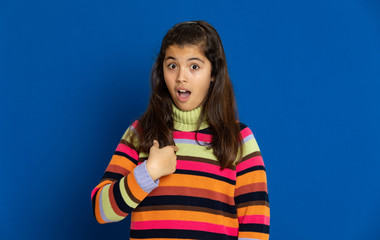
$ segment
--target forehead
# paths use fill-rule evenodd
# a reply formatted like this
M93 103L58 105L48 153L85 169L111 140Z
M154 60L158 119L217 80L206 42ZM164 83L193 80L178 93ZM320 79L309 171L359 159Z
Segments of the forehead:
M205 58L205 56L202 49L197 45L182 45L184 46L176 45L171 45L166 49L165 53L165 57L173 57L177 58L184 57L200 57Z

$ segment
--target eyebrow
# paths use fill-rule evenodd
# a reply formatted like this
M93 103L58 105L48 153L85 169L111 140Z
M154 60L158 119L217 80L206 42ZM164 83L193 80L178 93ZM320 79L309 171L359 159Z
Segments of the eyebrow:
M205 62L199 58L195 57L191 58L190 58L186 61L190 61L195 60L202 62L203 63ZM166 61L170 59L176 60L177 59L171 56L167 56L169 57L165 58L165 62Z

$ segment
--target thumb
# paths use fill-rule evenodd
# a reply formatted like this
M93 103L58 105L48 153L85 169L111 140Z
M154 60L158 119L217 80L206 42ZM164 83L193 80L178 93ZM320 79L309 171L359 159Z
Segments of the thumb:
M153 147L155 147L159 148L159 144L157 140L153 140Z
M174 152L176 152L180 149L176 146L174 145L167 145L169 146L165 146L170 148L173 149Z
M180 149L176 146L172 146L175 153L176 152Z

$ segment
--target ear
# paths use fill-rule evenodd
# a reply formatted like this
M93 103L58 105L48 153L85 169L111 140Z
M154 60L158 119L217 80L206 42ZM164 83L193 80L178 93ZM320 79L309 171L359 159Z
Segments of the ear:
M211 82L214 82L215 78L213 77L211 77Z

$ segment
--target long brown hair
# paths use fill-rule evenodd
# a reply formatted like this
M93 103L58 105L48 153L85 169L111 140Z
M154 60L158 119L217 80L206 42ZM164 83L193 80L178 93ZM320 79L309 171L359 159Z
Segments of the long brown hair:
M132 133L132 139L139 137L137 149L139 151L148 152L154 139L158 140L160 147L168 145L174 145L173 135L174 125L172 106L173 102L164 80L163 65L166 50L169 46L174 45L184 46L187 45L197 45L202 49L204 54L211 63L212 67L211 76L215 79L211 84L202 109L198 122L198 131L202 120L206 114L212 137L211 147L222 168L231 167L237 158L241 144L240 127L237 120L238 116L235 98L233 89L228 72L226 59L222 43L219 35L215 29L208 23L204 21L192 21L177 24L169 30L163 39L159 54L152 68L151 75L151 82L152 92L147 110L139 120L138 128L136 133Z

